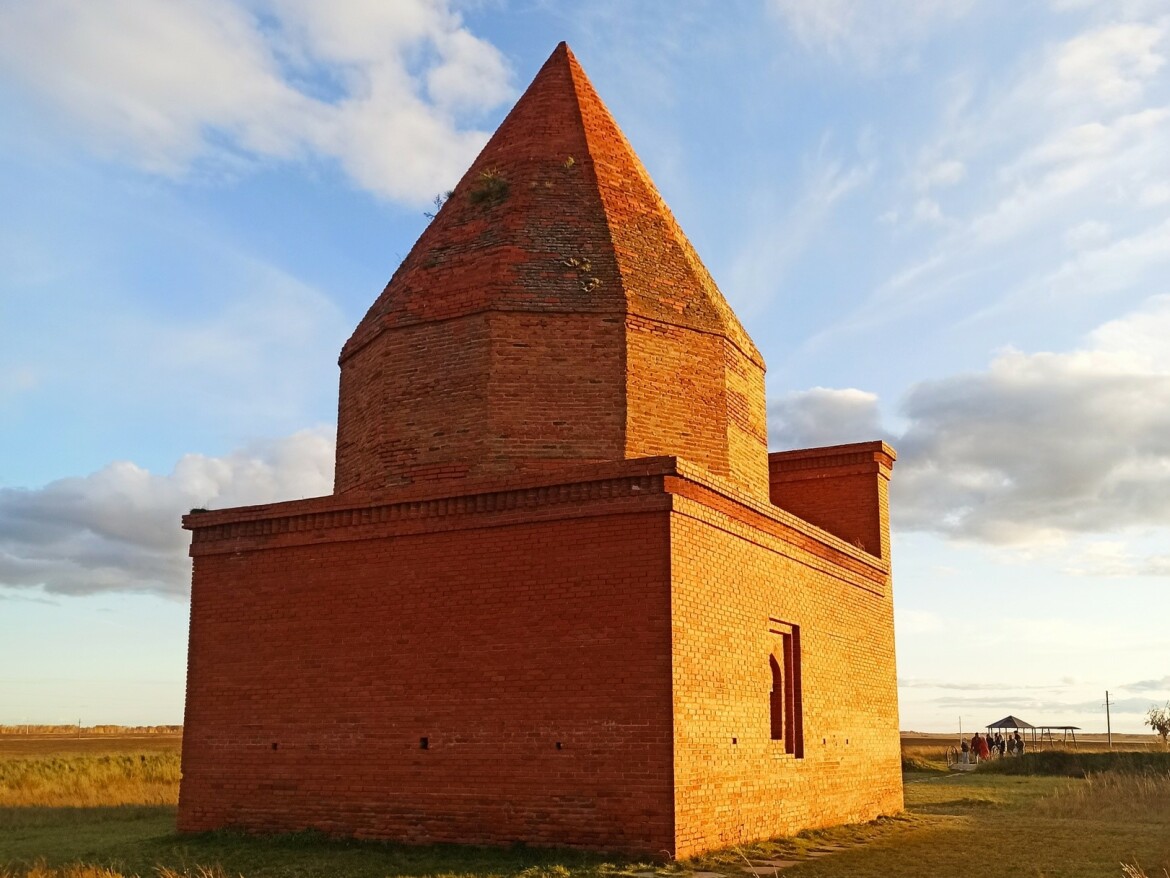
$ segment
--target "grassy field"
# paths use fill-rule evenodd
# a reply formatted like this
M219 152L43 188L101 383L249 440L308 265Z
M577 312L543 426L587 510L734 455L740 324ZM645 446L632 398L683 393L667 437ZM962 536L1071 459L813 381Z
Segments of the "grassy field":
M85 739L31 739L20 745L0 735L0 878L115 878L119 876L215 878L279 878L421 876L484 878L605 878L645 872L674 877L704 870L738 878L772 875L778 863L797 862L782 872L785 878L844 876L851 878L911 878L1012 876L1077 878L1140 875L1123 869L1137 866L1150 878L1170 878L1170 758L1143 753L1138 771L1088 768L1088 777L1013 774L985 770L959 775L937 770L906 773L906 812L896 818L714 853L689 862L653 865L577 852L520 848L418 847L327 839L311 833L264 839L226 832L181 837L173 833L179 739L107 738L98 750ZM929 767L947 744L910 742L906 753ZM1084 773L1084 766L1069 768L1066 759L1062 773Z

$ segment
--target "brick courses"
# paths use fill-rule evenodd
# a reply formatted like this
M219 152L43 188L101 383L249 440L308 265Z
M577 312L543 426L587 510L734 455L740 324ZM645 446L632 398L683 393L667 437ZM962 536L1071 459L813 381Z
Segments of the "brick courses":
M763 362L568 49L560 45L370 309L341 354L336 493L327 497L187 515L194 575L179 830L237 827L262 832L314 828L334 834L422 842L533 843L682 857L718 846L897 811L901 800L886 486L895 455L882 442L767 454Z
M552 469L561 464L671 454L685 457L766 496L766 442L762 359L658 194L645 170L566 46L559 46L458 184L342 350L336 480L336 491L367 490L481 474Z

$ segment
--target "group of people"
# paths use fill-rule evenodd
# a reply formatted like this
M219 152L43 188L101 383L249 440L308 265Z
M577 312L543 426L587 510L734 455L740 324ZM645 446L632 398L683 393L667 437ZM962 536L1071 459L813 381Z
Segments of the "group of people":
M1005 754L1011 756L1023 756L1026 744L1017 729L1014 734L1005 738L997 731L992 738L990 733L981 736L977 731L968 742L965 738L961 742L961 762L965 764L986 760L994 756L1002 758Z

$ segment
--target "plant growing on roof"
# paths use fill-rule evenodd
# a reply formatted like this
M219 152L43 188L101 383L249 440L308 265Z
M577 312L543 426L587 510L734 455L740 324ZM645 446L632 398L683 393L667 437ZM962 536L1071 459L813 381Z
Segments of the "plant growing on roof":
M509 182L500 170L495 168L490 168L480 172L477 179L470 189L468 195L470 201L474 204L492 205L500 203L507 197L509 189Z
M432 202L434 207L434 211L424 211L424 216L429 220L433 220L446 202L453 194L453 190L449 190L444 193L436 194Z

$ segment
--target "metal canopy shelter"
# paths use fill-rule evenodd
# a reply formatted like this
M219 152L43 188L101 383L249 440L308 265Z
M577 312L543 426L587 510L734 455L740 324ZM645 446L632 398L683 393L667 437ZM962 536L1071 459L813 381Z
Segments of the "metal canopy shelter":
M1024 731L1028 733L1030 737L1029 745L1034 749L1037 745L1037 727L1013 715L1008 715L1002 719L987 725L987 730L1005 730Z
M1060 742L1065 743L1071 741L1076 748L1077 744L1075 733L1080 727L1064 725L1047 725L1035 726L1013 715L1008 715L1002 719L990 724L986 728L990 730L1009 730L1024 731L1029 733L1031 746L1035 748L1046 742L1053 746L1058 742L1053 733L1062 733Z
M1041 744L1045 741L1053 745L1057 742L1053 736L1053 732L1058 732L1062 733L1061 743L1067 743L1070 739L1076 749L1077 743L1075 732L1081 727L1071 726L1058 726L1043 726L1037 727L1040 734Z

